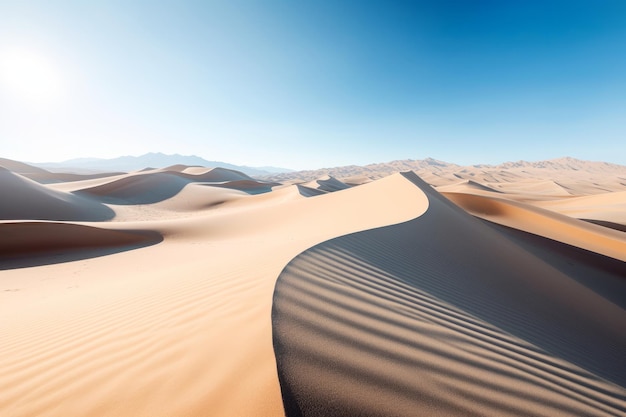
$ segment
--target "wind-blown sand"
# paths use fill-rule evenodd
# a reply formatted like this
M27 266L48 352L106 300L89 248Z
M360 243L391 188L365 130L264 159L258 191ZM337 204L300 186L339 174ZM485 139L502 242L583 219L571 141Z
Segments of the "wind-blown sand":
M555 182L520 174L490 173L488 179L508 178L506 184L456 177L439 170L422 176L440 178L439 192L413 174L396 174L372 181L358 173L347 179L319 175L317 179L286 184L256 180L233 170L180 166L121 174L66 177L5 159L0 175L0 291L0 416L105 416L494 415L621 415L626 412L626 234L615 229L626 224L623 214L624 194L611 176L603 192L580 177L563 187Z

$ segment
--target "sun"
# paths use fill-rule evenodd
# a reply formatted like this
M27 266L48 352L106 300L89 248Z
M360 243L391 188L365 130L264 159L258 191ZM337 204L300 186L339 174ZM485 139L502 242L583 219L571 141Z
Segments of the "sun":
M5 90L18 100L34 104L53 104L61 98L63 91L61 73L50 59L37 51L19 48L7 48L0 50L0 89Z

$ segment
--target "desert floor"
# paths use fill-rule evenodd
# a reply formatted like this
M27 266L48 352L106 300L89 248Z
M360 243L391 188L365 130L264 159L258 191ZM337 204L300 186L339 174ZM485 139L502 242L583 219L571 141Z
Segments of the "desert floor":
M569 171L558 166L535 167L427 169L376 175L356 169L341 177L292 178L288 181L254 179L234 170L183 166L90 176L57 174L4 158L0 170L0 416L10 416L501 416L618 416L626 413L626 167L596 165Z

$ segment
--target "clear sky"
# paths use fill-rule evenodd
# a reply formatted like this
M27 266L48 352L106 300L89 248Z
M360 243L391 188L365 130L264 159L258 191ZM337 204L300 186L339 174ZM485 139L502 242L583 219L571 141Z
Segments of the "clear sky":
M78 157L112 157L157 152L199 155L207 159L254 166L270 165L302 169L430 157L463 164L546 159L567 156L626 164L626 1L534 1L530 0L454 1L212 1L56 1L0 0L0 156L31 162L58 161Z

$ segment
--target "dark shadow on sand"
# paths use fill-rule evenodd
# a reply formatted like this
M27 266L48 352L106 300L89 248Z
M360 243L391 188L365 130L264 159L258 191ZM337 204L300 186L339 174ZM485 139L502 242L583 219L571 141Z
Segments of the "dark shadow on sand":
M581 219L581 220L597 225L605 227L611 229L623 232L626 232L626 225L621 224L607 221L591 219Z
M147 230L114 230L67 223L41 222L20 222L18 223L6 223L0 224L0 270L5 270L54 264L98 257L154 245L163 241L163 237L158 232Z

